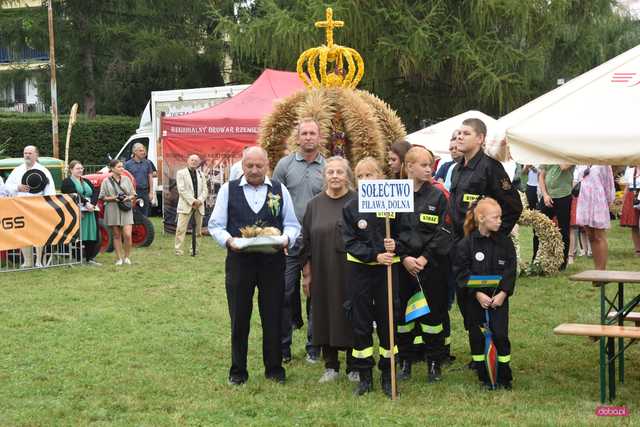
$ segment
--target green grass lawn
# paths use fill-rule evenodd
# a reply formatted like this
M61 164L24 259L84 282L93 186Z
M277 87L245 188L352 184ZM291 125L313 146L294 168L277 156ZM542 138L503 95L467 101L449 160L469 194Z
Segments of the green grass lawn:
M261 335L256 303L250 339L249 383L236 389L226 385L231 343L224 286L224 252L208 237L198 258L173 256L173 236L157 234L152 247L133 251L133 267L115 267L113 253L100 256L103 267L78 267L0 274L0 426L79 425L323 425L477 425L584 425L635 424L640 400L640 365L638 348L632 347L627 354L626 384L618 390L617 403L627 405L632 415L627 419L595 417L598 400L598 346L583 337L555 337L551 330L562 322L598 322L599 296L590 284L568 282L567 275L593 267L591 259L581 258L559 277L520 278L511 305L512 366L514 371L514 391L481 392L471 373L463 367L470 358L457 309L452 310L453 350L458 359L445 373L441 384L427 385L425 364L415 366L413 379L398 386L402 396L394 403L381 394L376 371L375 393L359 398L352 396L353 385L344 378L334 384L317 384L324 366L304 363L304 331L297 331L294 337L294 360L287 367L287 384L282 386L263 379ZM629 233L615 225L609 235L611 269L639 270L640 258L634 258ZM529 229L521 232L522 255L529 258L531 249Z

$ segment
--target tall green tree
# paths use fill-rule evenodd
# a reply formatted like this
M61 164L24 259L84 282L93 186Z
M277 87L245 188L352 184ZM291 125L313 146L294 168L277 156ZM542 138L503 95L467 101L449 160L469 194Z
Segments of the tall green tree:
M409 128L416 128L424 117L435 120L469 109L479 109L496 116L506 113L555 86L557 78L569 79L640 43L639 25L617 8L615 0L336 0L330 3L320 0L297 1L285 0L257 0L238 9L235 19L221 17L217 30L229 36L231 51L238 74L255 74L262 66L293 70L299 53L324 42L324 33L314 28L313 22L323 19L325 7L332 6L335 19L346 21L346 26L335 33L335 43L356 48L365 59L365 76L360 86L379 95L397 109Z
M223 84L221 72L222 56L222 42L214 33L215 20L211 19L212 11L221 16L233 13L233 2L226 0L191 0L187 2L180 0L55 0L54 5L59 104L63 112L75 102L81 103L81 111L91 118L97 113L137 115L141 112L152 90L161 90ZM34 48L48 49L46 5L41 9L22 11L20 18L13 21L11 39L30 43ZM48 98L48 74L42 75L41 94ZM0 16L0 25L4 22Z

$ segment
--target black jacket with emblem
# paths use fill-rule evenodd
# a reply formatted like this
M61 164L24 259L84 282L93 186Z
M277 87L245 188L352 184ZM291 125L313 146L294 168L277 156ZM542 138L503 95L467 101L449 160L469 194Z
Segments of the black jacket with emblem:
M457 164L452 174L450 205L450 209L454 235L458 240L464 236L463 227L466 213L471 202L483 196L494 198L502 208L502 222L500 230L505 235L511 232L519 218L523 208L519 194L512 184L501 163L490 157L489 158L481 149L466 165L462 162Z
M457 255L454 261L453 270L458 286L462 288L466 287L470 275L502 275L499 285L499 290L505 291L510 297L513 293L515 287L517 259L515 249L511 238L503 233L493 233L488 237L482 235L477 229L464 238L457 244ZM494 288L468 288L471 293L481 291L488 295L493 295Z
M345 247L346 252L356 258L360 261L366 263L376 262L376 258L378 254L386 252L384 248L384 240L386 236L385 219L382 214L370 213L359 213L359 207L358 198L355 197L343 207L343 219L342 230ZM390 220L391 236L396 242L396 254L407 252L397 238L398 234L399 222L396 214Z
M414 213L400 213L400 230L399 237L401 252L399 253L402 259L407 256L417 257L424 256L429 263L437 265L443 257L448 257L453 241L449 226L444 223L448 208L448 202L443 192L429 183L424 183L418 191L414 192Z

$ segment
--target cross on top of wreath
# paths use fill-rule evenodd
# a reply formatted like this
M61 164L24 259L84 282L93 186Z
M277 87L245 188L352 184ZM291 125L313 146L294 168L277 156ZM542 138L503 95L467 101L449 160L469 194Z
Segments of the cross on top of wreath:
M326 21L319 21L315 23L316 28L325 28L326 44L305 50L299 57L297 63L297 72L299 77L308 89L326 87L337 87L354 89L360 81L364 73L364 62L361 56L355 49L334 44L333 37L333 29L344 27L344 21L333 20L333 12L331 8L326 8ZM318 79L318 71L320 76Z
M340 28L344 26L344 21L334 21L332 8L327 8L325 13L326 17L326 21L321 21L315 22L315 28L325 28L325 32L326 36L327 44L326 44L329 48L333 47L333 32L334 28Z

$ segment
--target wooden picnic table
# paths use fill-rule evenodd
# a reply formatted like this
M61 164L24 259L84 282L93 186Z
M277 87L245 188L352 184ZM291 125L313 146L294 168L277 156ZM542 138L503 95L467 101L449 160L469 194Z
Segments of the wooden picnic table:
M626 271L594 270L588 270L568 277L571 281L590 282L596 287L600 287L600 325L607 325L616 324L622 327L626 316L640 303L640 286L634 296L625 305L624 296L624 290L625 284L640 284L640 272ZM615 359L619 359L619 382L624 384L624 353L626 348L623 337L618 337L618 351L616 355L614 338L601 336L599 340L600 346L600 401L605 402L607 375L606 367L608 364L609 399L614 400L616 391ZM607 284L617 284L617 292L613 298L609 299L606 294L606 288ZM633 338L629 344L634 342Z

